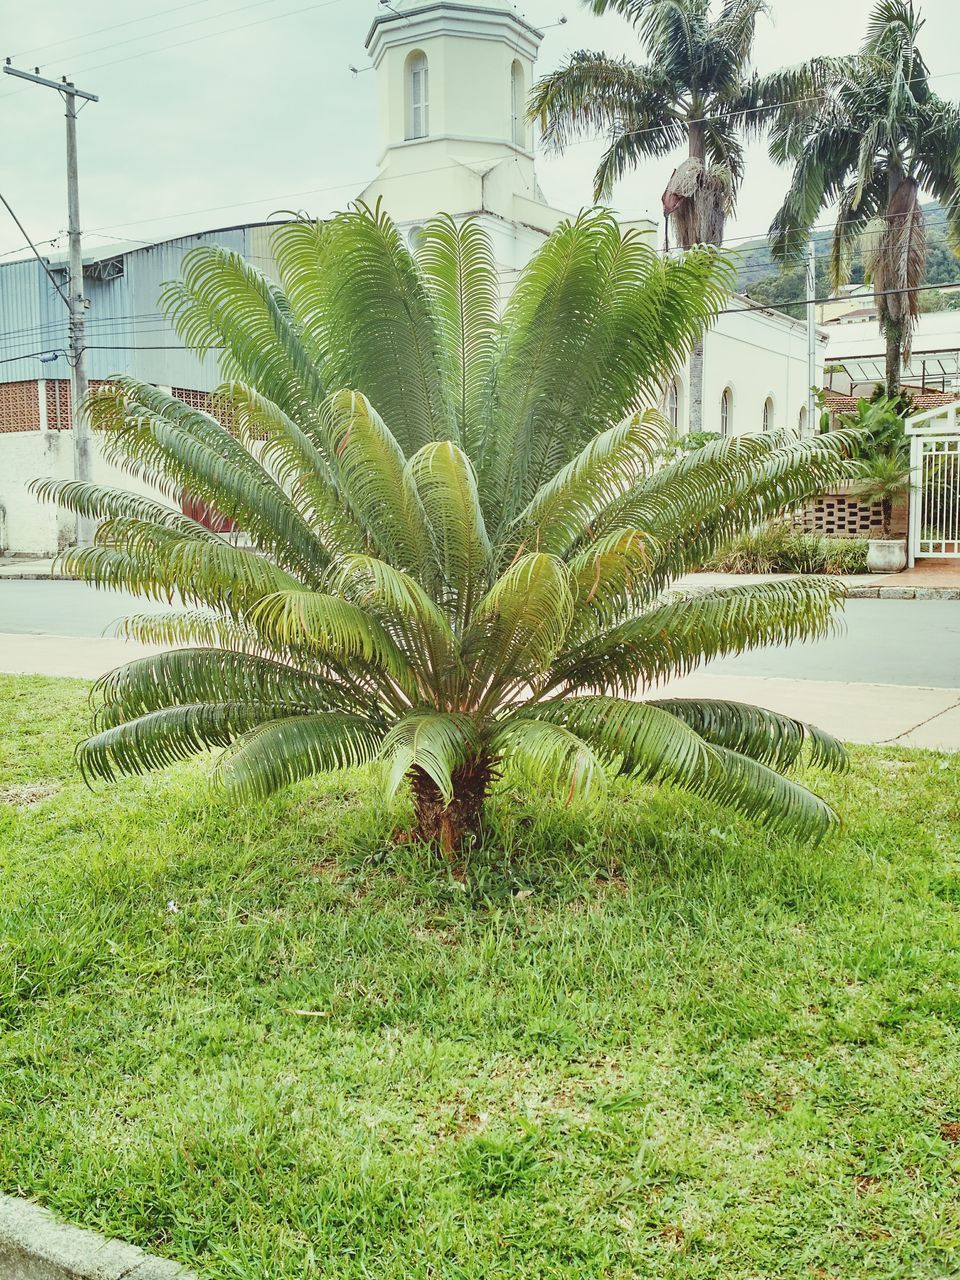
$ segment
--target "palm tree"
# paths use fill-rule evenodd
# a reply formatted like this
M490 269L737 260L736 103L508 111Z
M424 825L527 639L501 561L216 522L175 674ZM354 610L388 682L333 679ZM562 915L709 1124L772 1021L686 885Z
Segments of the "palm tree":
M834 818L826 803L783 775L809 742L814 762L840 768L845 754L833 739L790 718L735 703L632 697L715 656L825 633L839 599L832 581L813 579L695 594L665 594L672 578L699 564L735 532L822 489L846 471L847 435L823 435L807 441L751 436L721 441L679 460L663 460L669 425L643 405L723 303L731 268L709 247L667 262L602 210L562 225L525 268L502 316L492 245L478 223L441 217L425 226L414 258L386 215L360 206L324 224L289 223L274 233L281 288L225 249L198 248L165 300L183 340L199 352L222 348L225 376L214 417L130 378L117 378L92 398L90 410L108 457L178 501L184 492L229 520L246 539L213 531L156 499L84 483L44 481L40 494L101 521L95 547L67 552L65 570L86 582L183 602L177 612L128 619L127 636L183 646L133 663L98 682L96 733L78 749L82 772L92 780L141 773L213 748L222 749L216 775L236 796L253 800L320 771L384 760L392 787L410 780L419 837L452 851L479 826L484 799L498 775L510 771L572 803L598 797L610 770L676 784L798 833L818 837Z
M733 212L744 172L743 131L759 124L757 81L748 73L757 19L768 11L767 0L725 0L714 18L712 0L584 0L595 13L618 12L635 26L646 61L642 64L596 52L576 52L562 68L538 81L531 98L530 115L541 122L546 145L562 151L572 138L601 131L610 138L594 178L594 199L609 200L617 180L647 159L666 157L685 145L689 156L671 175L663 195L663 212L680 248L687 250L698 244L722 245L726 221ZM690 430L702 429L703 347L699 342L692 353Z
M874 285L882 330L886 340L886 395L890 400L899 397L903 360L908 357L925 274L925 243L921 193L926 190L946 207L951 233L960 237L960 110L931 92L928 70L917 45L924 23L911 0L879 0L872 13L866 37L859 54L834 61L821 91L780 107L771 138L771 153L778 162L795 164L790 189L770 229L773 252L784 263L800 259L811 229L824 208L837 204L830 265L835 288L847 282L856 244L862 245L867 275Z

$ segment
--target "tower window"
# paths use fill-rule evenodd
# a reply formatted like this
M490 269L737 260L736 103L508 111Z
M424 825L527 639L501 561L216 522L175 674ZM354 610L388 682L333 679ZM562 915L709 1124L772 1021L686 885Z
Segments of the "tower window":
M765 401L763 408L763 431L768 432L772 430L774 419L774 403L772 397L768 397Z
M524 74L522 64L516 59L512 65L511 86L512 141L516 147L525 147L526 141Z
M406 140L426 138L429 134L429 74L428 59L422 51L416 51L409 56L406 66Z

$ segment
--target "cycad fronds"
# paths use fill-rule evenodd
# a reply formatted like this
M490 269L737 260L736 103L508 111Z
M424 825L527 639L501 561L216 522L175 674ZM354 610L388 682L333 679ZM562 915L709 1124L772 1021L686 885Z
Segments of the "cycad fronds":
M204 253L188 266L185 290L171 293L182 324L200 345L228 348L227 381L215 401L223 423L130 379L118 379L93 400L94 422L111 457L158 490L151 498L91 485L48 481L37 492L101 522L95 547L66 553L65 567L83 580L179 604L174 612L128 619L123 634L178 647L111 673L94 690L96 733L79 751L87 779L135 774L209 750L224 750L216 776L240 798L255 800L319 771L385 760L392 785L411 782L421 835L449 851L477 826L486 792L502 772L552 790L566 803L597 802L611 772L667 781L803 835L818 837L831 815L822 802L782 776L809 742L812 762L836 768L844 754L833 740L783 716L730 704L640 701L645 692L713 657L825 633L839 599L833 582L810 580L704 594L669 594L671 579L711 557L733 532L792 507L846 474L853 436L842 433L802 441L773 436L723 441L668 463L668 427L647 403L722 304L730 268L710 249L667 264L601 210L561 227L525 270L504 315L494 310L490 246L478 224L431 223L414 259L382 213L359 209L322 228L293 224L275 233L282 286L269 285L229 256ZM215 533L177 510L184 490L234 522L230 535Z

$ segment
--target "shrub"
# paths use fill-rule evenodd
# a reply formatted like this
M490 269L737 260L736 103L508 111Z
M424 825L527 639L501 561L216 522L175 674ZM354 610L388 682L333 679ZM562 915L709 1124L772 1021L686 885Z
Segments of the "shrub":
M740 574L793 574L842 576L866 572L867 544L866 540L831 538L811 532L795 530L783 521L777 521L749 532L735 539L708 566L712 571Z

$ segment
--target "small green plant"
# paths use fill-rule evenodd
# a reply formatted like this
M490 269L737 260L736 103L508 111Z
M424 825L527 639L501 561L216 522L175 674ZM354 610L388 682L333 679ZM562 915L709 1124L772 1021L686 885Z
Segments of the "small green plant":
M693 452L723 438L719 433L706 431L691 431L680 439L681 448L688 452Z
M898 451L868 458L861 463L860 474L864 484L860 497L866 504L880 504L882 511L882 538L887 539L891 538L894 506L909 494L911 479L910 469Z
M824 539L826 546L826 558L823 571L830 575L848 576L867 573L867 555L868 547L866 539Z
M784 522L774 522L750 531L735 540L709 566L713 571L742 574L824 574L833 576L866 573L867 544L865 540L833 538L792 528Z

